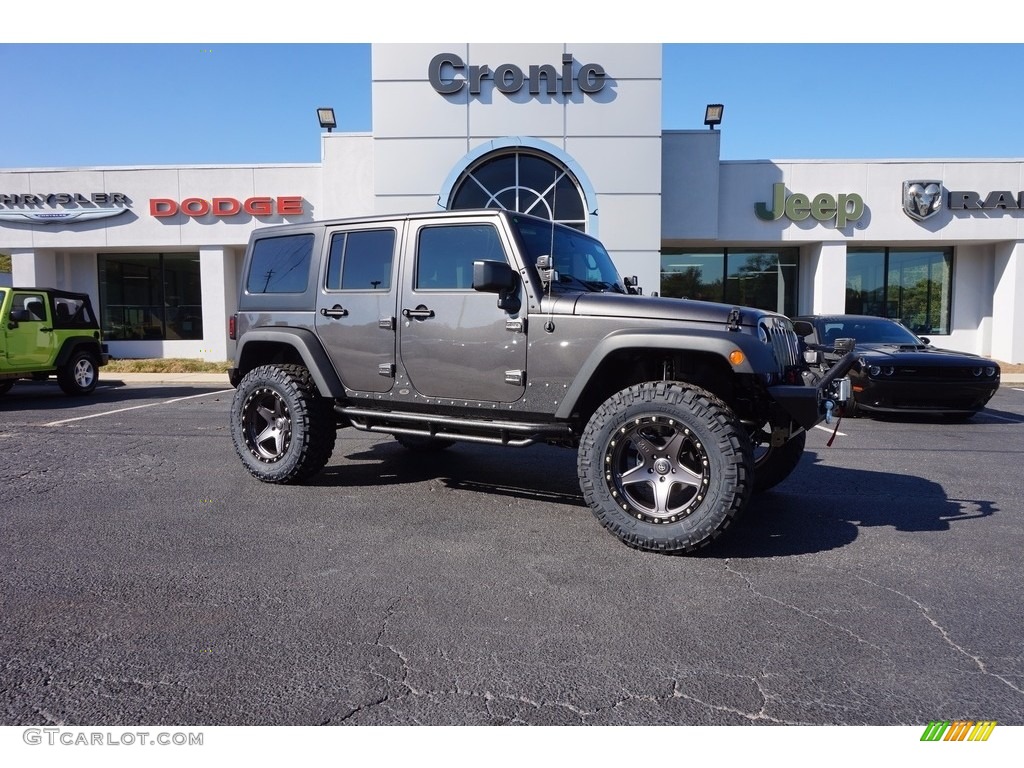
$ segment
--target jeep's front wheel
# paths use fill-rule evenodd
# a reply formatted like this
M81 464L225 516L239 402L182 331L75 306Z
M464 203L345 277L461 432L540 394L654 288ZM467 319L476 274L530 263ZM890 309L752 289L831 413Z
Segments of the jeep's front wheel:
M315 474L325 466L332 454L336 436L336 425L330 402L321 397L307 369L298 365L265 365L250 371L239 383L232 401L230 424L235 449L247 470L261 481L278 484L297 483Z
M742 511L750 496L752 484L752 455L748 433L726 404L706 390L682 383L661 381L640 384L616 393L597 409L582 434L578 458L578 474L585 499L600 522L626 544L644 550L687 553L699 549L722 533Z
M65 365L58 369L57 374L58 384L64 393L71 396L89 394L95 390L98 380L98 369L95 357L90 352L84 351L74 352Z

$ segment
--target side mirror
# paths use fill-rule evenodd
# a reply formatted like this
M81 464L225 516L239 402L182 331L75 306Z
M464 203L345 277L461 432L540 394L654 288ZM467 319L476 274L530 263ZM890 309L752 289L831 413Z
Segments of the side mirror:
M476 260L473 264L473 290L498 294L497 307L512 313L518 312L521 304L516 290L518 284L515 273L506 261Z
M795 332L800 338L805 338L814 333L813 325L808 321L795 321L793 323Z
M919 336L919 338L923 344L927 346L931 345L931 342L929 337L921 336Z
M515 288L515 276L509 264L502 261L478 260L473 262L473 289L482 292L500 293Z

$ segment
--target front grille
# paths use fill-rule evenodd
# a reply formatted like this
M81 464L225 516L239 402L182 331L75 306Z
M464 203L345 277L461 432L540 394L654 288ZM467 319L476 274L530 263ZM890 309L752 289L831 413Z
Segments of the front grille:
M767 335L768 342L772 349L778 366L778 370L781 374L788 369L801 364L801 354L799 340L789 321L784 318L767 317L760 321L760 326Z

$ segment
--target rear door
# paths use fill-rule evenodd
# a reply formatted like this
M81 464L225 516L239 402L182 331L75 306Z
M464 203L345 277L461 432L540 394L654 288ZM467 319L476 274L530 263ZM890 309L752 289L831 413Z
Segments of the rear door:
M514 402L525 394L527 339L525 317L499 308L495 293L476 292L472 286L474 259L509 262L510 245L492 217L464 218L454 223L411 222L406 253L413 253L404 263L399 318L400 362L413 388L423 396L460 401Z
M395 226L354 225L327 231L328 256L319 288L315 321L316 331L325 347L340 378L346 387L356 391L380 393L390 391L394 384L396 355L397 251L400 235Z

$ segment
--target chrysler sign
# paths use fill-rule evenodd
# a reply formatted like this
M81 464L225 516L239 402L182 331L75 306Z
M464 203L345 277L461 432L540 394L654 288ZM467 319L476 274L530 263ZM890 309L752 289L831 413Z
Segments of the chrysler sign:
M0 193L0 222L49 224L66 223L75 223L118 216L126 211L130 201L126 194L114 192L94 192L89 194L62 192L60 193L26 193L14 194Z

